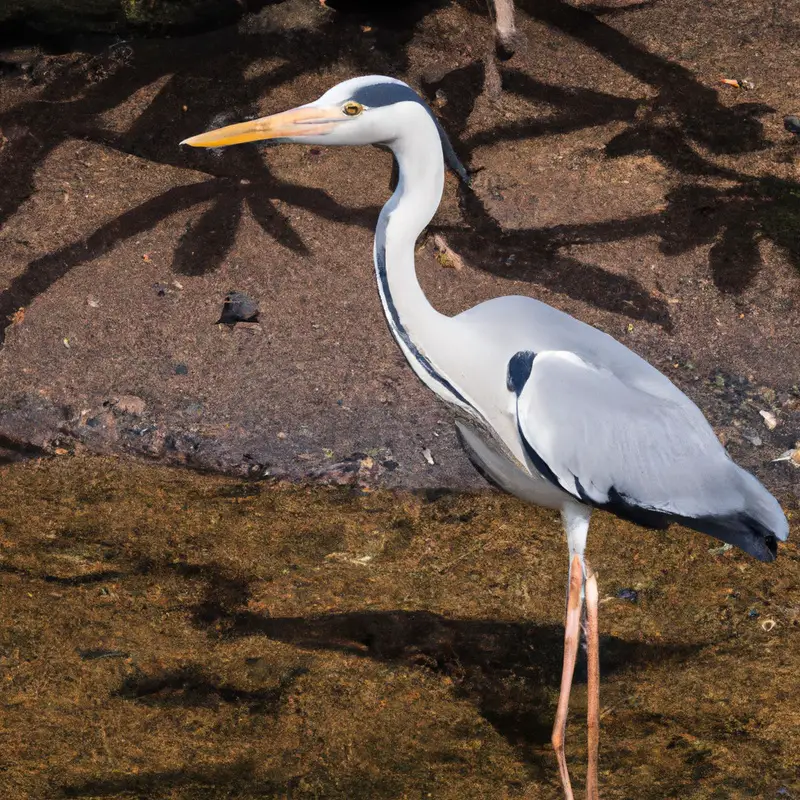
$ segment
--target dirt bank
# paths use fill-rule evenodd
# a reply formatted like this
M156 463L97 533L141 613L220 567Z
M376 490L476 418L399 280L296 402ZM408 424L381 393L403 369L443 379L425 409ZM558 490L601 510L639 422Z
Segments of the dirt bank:
M245 146L216 154L181 150L178 141L209 126L297 105L354 73L377 72L405 77L431 98L459 153L476 173L474 194L461 192L451 175L433 228L467 261L462 271L444 267L428 243L418 255L422 283L437 307L451 314L499 293L529 293L608 331L661 368L704 409L733 455L790 504L796 501L798 472L770 461L800 439L800 281L798 145L782 126L782 115L797 111L800 69L794 53L798 28L785 3L669 0L598 17L555 0L519 2L519 26L529 45L502 67L503 94L495 104L481 94L490 24L481 1L424 5L387 17L334 13L313 2L293 0L245 17L238 27L183 39L80 42L77 50L54 56L34 49L4 51L0 101L0 339L0 442L10 454L18 450L124 452L242 474L308 476L410 487L483 485L457 447L446 410L415 380L385 328L371 272L371 231L389 191L390 157L380 150ZM217 325L225 295L243 291L260 304L258 324ZM750 91L719 84L730 76L750 79ZM770 431L760 411L773 413L778 425Z

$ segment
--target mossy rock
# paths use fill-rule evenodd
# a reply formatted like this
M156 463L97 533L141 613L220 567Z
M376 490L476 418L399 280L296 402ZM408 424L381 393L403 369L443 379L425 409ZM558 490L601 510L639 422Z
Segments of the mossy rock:
M186 31L229 24L241 16L245 9L237 0L0 0L0 25L11 23L23 24L46 33L63 33L94 32L117 33L134 31L153 32Z

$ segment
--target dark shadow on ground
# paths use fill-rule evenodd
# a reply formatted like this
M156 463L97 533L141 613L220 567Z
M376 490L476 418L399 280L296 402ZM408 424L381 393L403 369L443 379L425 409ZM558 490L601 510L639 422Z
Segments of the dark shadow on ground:
M276 686L267 689L245 690L221 682L199 665L193 664L181 668L150 675L139 673L127 677L114 695L125 699L134 700L148 706L193 708L198 707L216 708L222 703L240 705L247 708L249 713L276 714L284 697L298 677L309 670L302 668L293 669L283 676Z
M161 798L192 798L204 796L206 792L213 791L225 785L228 797L245 798L256 798L286 796L286 791L292 791L293 786L257 777L255 764L245 759L216 767L178 769L112 777L64 786L57 796L65 798L102 797L123 795L154 800Z
M504 92L554 106L553 114L496 127L461 139L482 83L482 63L455 70L423 87L432 103L440 92L457 100L447 103L441 113L458 152L466 159L473 148L537 136L567 133L615 121L626 122L627 129L607 143L605 155L610 159L634 154L655 156L683 183L669 194L664 212L599 223L504 231L489 214L478 196L462 192L462 211L470 229L454 228L446 231L456 250L467 254L472 262L504 277L530 280L582 300L596 287L595 306L670 327L668 307L641 290L640 285L558 253L559 249L575 245L610 242L650 235L659 236L662 252L672 255L712 243L708 266L719 291L738 295L748 288L763 265L758 245L760 238L772 239L800 270L800 246L796 232L800 223L800 182L752 176L715 163L712 155L739 154L775 148L765 137L759 117L775 110L762 104L741 103L731 108L722 105L715 91L699 83L686 69L645 51L589 13L550 1L536 6L538 17L583 41L626 70L660 90L655 100L622 98L586 88L565 88L543 83L511 68L501 71ZM697 184L698 179L715 179L726 182L720 189ZM564 274L571 274L576 282L564 285ZM485 251L487 242L492 242L492 256Z
M44 59L30 72L31 83L45 86L40 97L0 114L0 126L6 139L0 158L7 179L0 184L0 225L34 192L37 167L57 147L70 138L86 139L150 161L206 173L208 180L173 188L127 211L80 240L30 262L0 295L0 344L13 314L79 265L178 212L206 206L176 243L172 267L179 273L195 275L213 271L230 251L243 214L251 214L266 234L295 253L306 254L306 247L275 199L326 218L372 227L378 209L342 207L323 191L275 180L253 145L222 152L187 152L176 145L184 136L255 115L259 98L277 87L346 59L356 73L402 74L408 67L407 47L417 23L433 4L417 3L376 22L368 35L361 29L361 12L328 15L311 27L274 29L245 25L187 39L117 42L96 53L77 54L67 62ZM440 114L465 161L475 147L501 141L573 131L621 120L628 128L607 144L606 157L648 152L663 162L679 182L662 213L595 224L503 231L474 194L462 203L466 226L450 231L453 246L472 254L472 261L493 274L540 284L592 305L670 328L668 307L635 281L558 252L574 244L614 241L651 234L661 237L663 251L678 254L712 242L709 263L718 290L735 294L746 290L761 267L758 240L769 237L800 267L800 250L796 235L800 206L800 183L754 177L714 163L713 156L748 153L769 149L759 117L773 110L750 102L726 108L713 89L700 83L686 68L648 51L593 14L558 0L521 0L519 10L577 40L658 91L654 99L632 99L597 90L551 85L509 67L501 72L504 92L553 106L552 115L486 128L463 140L466 123L484 84L483 63L479 60L422 86L432 100L441 87L450 99ZM125 134L105 129L101 117L159 79L165 83ZM247 69L267 52L286 63L254 76ZM735 184L721 189L695 186L698 178L718 178ZM295 57L302 44L303 60Z
M398 611L355 612L305 618L272 618L248 612L220 612L214 620L209 619L207 603L198 624L213 623L213 629L224 637L263 636L310 650L337 651L348 655L432 671L450 678L457 694L473 703L482 715L508 742L521 747L521 757L536 766L549 770L548 764L529 752L530 747L548 744L555 706L554 697L560 682L564 632L562 626L492 620L452 619L424 611ZM605 676L653 661L675 660L676 665L695 654L701 646L654 645L625 641L613 636L601 637L601 672ZM586 682L586 661L581 654L576 671L576 683Z

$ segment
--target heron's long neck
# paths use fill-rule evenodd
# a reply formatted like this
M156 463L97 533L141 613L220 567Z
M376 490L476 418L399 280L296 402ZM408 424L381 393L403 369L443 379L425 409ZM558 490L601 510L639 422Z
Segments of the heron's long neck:
M375 253L377 271L385 270L385 279L379 274L379 284L383 283L382 289L387 289L393 303L396 315L406 326L415 329L415 336L420 334L419 324L439 316L427 299L418 281L415 268L415 244L418 237L435 214L441 198L444 178L444 170L441 146L433 124L396 141L392 148L399 166L399 179L397 189L381 211L376 232Z
M374 257L379 290L389 326L415 372L435 392L451 402L462 404L466 401L437 368L437 350L445 346L444 335L450 319L436 311L425 296L417 278L415 266L415 242L435 213L440 201L444 182L444 164L439 136L433 121L426 119L391 146L399 166L399 181L396 191L381 211L376 232Z

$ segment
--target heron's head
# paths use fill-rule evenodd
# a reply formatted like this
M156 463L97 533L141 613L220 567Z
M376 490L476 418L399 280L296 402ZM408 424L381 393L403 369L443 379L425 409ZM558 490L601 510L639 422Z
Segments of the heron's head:
M253 141L279 139L283 141L311 144L338 145L381 144L395 139L401 119L419 112L422 102L418 95L406 84L398 80L380 76L368 76L347 80L331 88L317 100L281 113L228 126L191 137L181 143L197 147L218 147Z
M467 172L458 160L446 135L428 107L414 90L400 80L383 76L365 76L347 80L331 88L315 101L281 113L228 126L191 137L181 142L190 146L213 148L254 141L271 140L318 145L352 145L383 144L391 146L403 132L432 120L438 130L447 164L467 183Z

